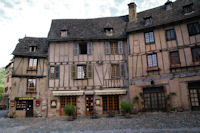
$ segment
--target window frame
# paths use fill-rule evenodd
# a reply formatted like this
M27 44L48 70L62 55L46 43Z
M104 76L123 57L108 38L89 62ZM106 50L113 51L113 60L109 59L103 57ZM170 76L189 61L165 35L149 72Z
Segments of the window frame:
M189 36L197 35L200 34L200 23L198 22L189 23L189 24L187 24L188 32L189 33ZM196 29L195 29L195 24L197 24L199 32L198 31L196 31ZM190 29L191 27L194 28L194 29ZM193 31L195 31L194 33ZM192 31L192 34L191 31ZM193 31L192 30L193 30Z
M171 51L170 53L169 51L170 62L170 66L173 67L181 64L180 58L179 51ZM173 62L172 59L172 54L175 53L179 56L175 57L178 58L178 62L174 63L171 62Z
M146 45L155 44L155 39L154 32L152 31L148 31L150 32L144 32L144 40ZM152 33L153 37L153 41L151 43L150 40L150 33ZM146 34L149 34L149 42L146 42Z
M37 71L38 65L38 58L28 58L28 71ZM29 60L33 60L32 65L30 65L30 63L31 61ZM36 65L34 67L34 62L36 59Z
M35 78L28 78L27 81L27 88L26 92L29 93L35 93L36 92L37 84L37 79ZM36 80L35 81L35 82L34 87L29 86L29 80ZM32 90L34 91L30 91L30 89ZM32 82L34 83L33 81Z
M169 30L165 30L166 37L166 41L169 41L176 40L176 33L175 29L167 29ZM172 30L174 33L174 38L172 38ZM168 39L168 32L170 32L170 37Z
M29 52L36 52L37 50L37 46L29 46Z
M157 68L158 66L158 61L157 54L155 53L151 53L153 54L148 54L147 56L147 67L150 68ZM156 66L153 65L154 64L153 59L153 57L151 56L155 55L156 55ZM151 64L152 62L152 66L149 66L149 58L148 58L150 55L152 60Z
M189 13L192 13L194 10L193 10L194 7L193 7L194 6L193 3L183 6L183 12L184 12L184 14L189 14ZM190 11L188 12L188 11ZM189 9L189 10L188 9ZM187 11L186 11L187 10Z
M200 51L200 47L192 47L191 50L192 55L192 59L193 63L200 63L200 54L195 56L198 56L199 61L194 60L194 57L193 50L198 49L199 49L199 53ZM197 51L194 52L197 53Z
M120 64L111 64L111 78L113 79L120 78ZM115 72L113 74L113 69L115 69Z
M50 71L49 69L50 73L50 79L59 79L60 77L60 66L58 65L54 65L56 66L50 66ZM51 68L54 68L54 73L51 72ZM57 68L56 69L56 67L57 67Z
M65 38L68 37L68 30L61 30L60 33L61 38Z
M145 23L145 25L149 25L152 24L152 17L146 17L145 19L144 17ZM150 23L147 23L148 22Z

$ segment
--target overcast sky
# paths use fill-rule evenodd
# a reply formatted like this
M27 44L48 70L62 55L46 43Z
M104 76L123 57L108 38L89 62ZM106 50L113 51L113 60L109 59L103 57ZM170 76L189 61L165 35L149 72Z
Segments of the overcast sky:
M55 19L82 18L87 18L106 17L113 16L128 15L128 8L127 4L134 1L137 5L137 12L142 11L151 8L159 6L164 4L168 0L0 0L0 46L1 44L0 53L0 67L5 67L9 62L12 57L12 53L17 43L19 38L23 38L25 35L29 37L47 37L50 28L51 20Z

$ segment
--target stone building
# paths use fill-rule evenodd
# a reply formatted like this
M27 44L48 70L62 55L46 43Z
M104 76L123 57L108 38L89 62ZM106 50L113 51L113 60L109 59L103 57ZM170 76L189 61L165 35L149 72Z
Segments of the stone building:
M173 2L168 1L165 5L152 9L138 13L134 13L136 6L129 4L130 12L129 16L131 16L127 28L127 34L130 47L130 53L128 57L129 73L129 80L130 98L132 102L137 103L139 110L152 111L171 109L177 108L178 110L189 109L195 110L200 108L200 42L200 0L177 0Z
M64 115L64 106L67 104L73 104L76 108L76 114L79 116L89 115L93 112L100 114L104 114L113 111L119 114L120 110L119 105L121 101L129 101L133 102L135 111L157 111L170 109L189 110L193 110L200 109L200 74L199 70L200 66L200 0L176 0L174 3L168 0L164 5L151 9L137 13L136 10L137 6L134 2L129 4L129 14L124 16L89 19L56 19L52 21L49 33L47 39L43 38L34 38L26 37L20 40L14 52L12 80L12 89L10 97L11 101L11 111L16 111L17 116L48 116L48 117Z
M46 116L47 114L46 110L47 102L46 98L47 86L47 57L48 45L47 40L46 38L42 38L24 37L23 39L19 39L19 42L16 47L13 53L14 56L13 61L12 83L12 90L10 94L10 115L14 113L16 117L23 117L42 116Z

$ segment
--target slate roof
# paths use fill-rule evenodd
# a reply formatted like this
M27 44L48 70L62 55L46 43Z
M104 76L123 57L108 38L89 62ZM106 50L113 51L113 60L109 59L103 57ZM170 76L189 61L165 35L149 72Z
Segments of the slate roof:
M171 24L177 22L182 22L190 18L196 17L200 17L200 0L175 0L177 1L173 2L173 8L170 10L166 10L165 5L155 8L138 13L137 20L138 21L130 22L127 27L127 32L132 32L139 31L154 27L166 25ZM194 6L194 12L187 15L184 15L183 8L183 6L191 4L192 2ZM152 24L145 26L145 22L143 18L151 16L152 18Z
M88 19L60 19L52 20L52 22L48 37L49 40L52 41L64 41L87 40L98 40L117 39L126 39L126 28L128 20L128 16L122 16L118 17L108 17L104 18ZM104 29L108 27L108 25L112 27L114 31L113 35L111 36L106 36ZM60 31L62 30L66 30L69 32L69 36L64 38L60 36Z
M13 55L16 56L22 56L37 57L44 57L46 58L48 54L48 43L47 38L43 38L29 37L24 37L23 39L19 39L19 41L14 51L13 50ZM31 46L36 46L37 48L36 52L29 52L29 47Z

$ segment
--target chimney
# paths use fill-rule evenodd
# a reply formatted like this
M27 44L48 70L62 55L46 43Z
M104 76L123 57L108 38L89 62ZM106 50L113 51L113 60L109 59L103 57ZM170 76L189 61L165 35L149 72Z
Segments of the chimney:
M129 9L129 22L132 22L136 20L137 18L137 14L136 9L137 5L133 2L129 4L128 3Z

